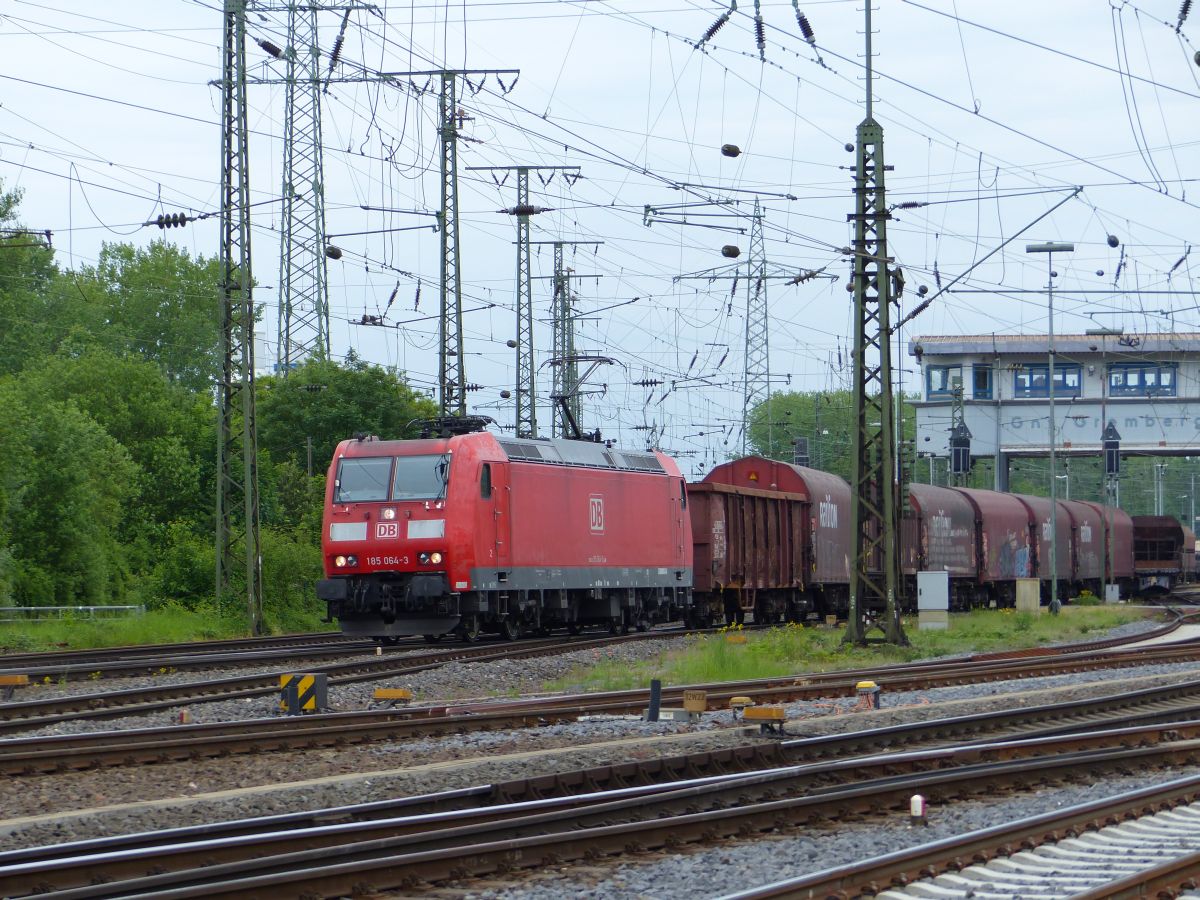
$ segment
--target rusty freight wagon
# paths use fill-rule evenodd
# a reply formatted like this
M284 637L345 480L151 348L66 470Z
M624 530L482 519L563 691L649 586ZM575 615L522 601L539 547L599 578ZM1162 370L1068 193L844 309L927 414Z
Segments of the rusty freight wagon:
M775 593L770 604L764 611L769 616L785 611L800 619L800 613L815 610L823 614L835 613L844 614L848 605L849 576L852 554L850 539L850 487L837 475L756 456L751 456L715 466L700 484L689 484L689 492L706 490L705 486L720 485L792 498L805 506L797 529L786 532L791 543L786 552L786 566L801 562L802 579L795 585L792 570L784 571L784 557L779 558L779 576L770 587ZM693 510L693 530L703 526ZM706 552L699 546L696 553Z
M957 489L914 483L909 485L909 509L902 520L901 569L909 584L907 595L915 597L915 575L921 571L944 571L949 574L952 592L951 606L956 609L967 608L976 603L980 592L978 532L976 509L968 498Z
M1173 516L1132 516L1134 561L1138 593L1167 593L1175 584L1191 579L1195 570L1195 535Z

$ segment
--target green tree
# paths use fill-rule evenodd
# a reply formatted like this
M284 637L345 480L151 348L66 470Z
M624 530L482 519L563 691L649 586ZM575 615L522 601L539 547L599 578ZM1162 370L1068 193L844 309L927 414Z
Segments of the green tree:
M137 559L153 555L152 544L162 539L170 522L184 521L206 533L211 530L213 453L215 419L209 399L171 383L157 365L132 355L121 356L102 348L89 348L73 356L63 352L42 360L21 376L30 391L59 402L73 404L122 445L137 468L122 536L126 541L144 543L133 556Z
M75 405L54 400L33 385L10 379L0 385L0 420L5 421L7 451L0 460L0 483L6 492L0 533L6 536L4 583L17 605L102 604L121 599L127 584L127 565L118 533L138 470L122 446Z
M105 244L95 266L63 274L57 290L74 295L79 320L91 323L90 340L121 356L129 352L158 365L170 381L197 393L207 392L220 374L220 323L217 300L220 267L216 258L191 257L186 250L160 240L143 249L127 244Z
M58 296L49 289L59 275L53 261L53 251L47 247L44 235L22 231L16 211L22 194L18 191L7 192L0 188L0 374L9 374L21 370L29 359L49 351L71 326L69 313L62 311Z
M312 360L289 373L287 377L273 376L258 379L258 419L259 445L276 464L289 460L305 471L308 465L308 442L311 438L313 474L325 472L337 443L359 431L374 434L386 439L412 438L416 436L410 424L413 420L436 415L436 404L412 390L402 373L354 361L341 364L323 360Z
M747 446L750 451L774 459L789 461L793 460L793 443L796 437L808 438L810 465L850 480L853 461L853 442L855 431L851 391L830 391L825 392L792 392L775 394L752 410L749 417ZM915 414L908 398L899 399L903 404L903 440L911 442L915 434Z

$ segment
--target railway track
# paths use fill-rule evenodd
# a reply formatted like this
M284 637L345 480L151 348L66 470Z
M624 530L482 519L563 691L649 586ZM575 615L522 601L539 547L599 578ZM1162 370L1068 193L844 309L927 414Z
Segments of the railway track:
M914 790L941 802L1032 788L1115 772L1194 764L1200 759L1200 720L1186 723L790 766L740 774L723 774L655 784L652 774L636 775L636 769L655 764L629 763L618 767L635 786L585 794L566 787L590 783L587 778L566 779L556 792L528 780L364 806L0 853L0 895L69 898L121 896L153 897L275 895L336 896L389 889L418 890L425 885L652 849L666 849L800 826L811 828L904 811ZM1184 803L1200 799L1200 777L1176 784L1170 796ZM960 849L944 865L971 859L970 851ZM823 896L827 894L789 893L777 896Z
M918 898L1069 896L1074 900L1119 900L1123 898L1172 897L1200 888L1200 778L1187 778L991 829L987 829L800 878L791 879L725 896L722 900L775 900L791 898L874 896L883 900L912 900Z
M69 721L136 715L172 708L185 704L272 695L279 691L279 675L290 669L261 674L236 676L148 688L89 693L20 702L0 703L0 734L11 734ZM677 636L683 633L678 631L654 631L642 633L599 637L543 638L512 643L472 644L455 644L439 650L428 649L398 657L388 655L351 662L306 667L305 671L327 674L330 686L401 677L459 661L483 662L526 658L610 646L617 643Z
M0 773L13 777L117 766L140 765L289 750L309 750L473 731L530 727L576 720L583 715L640 714L648 701L648 692L628 691L524 701L363 711L204 724L0 740ZM968 739L980 735L1019 735L1022 729L1052 729L1059 731L1093 727L1116 715L1138 714L1145 723L1200 713L1196 699L1200 680L1111 697L980 714L787 743L818 754L812 758L840 756L889 748ZM978 680L986 681L1076 670L1081 662L1094 669L1095 658L1084 660L1066 657L1013 661L995 660L977 667L965 663L913 666L905 676L895 670L886 683L915 689ZM725 709L733 696L746 696L763 703L848 695L862 673L833 673L796 682L753 682L708 686L709 709ZM1137 660L1178 659L1181 649L1142 651ZM684 687L664 690L665 702L682 701ZM1199 658L1200 648L1193 648L1187 659Z
M50 675L57 679L62 672L94 672L123 671L122 667L141 663L147 667L170 666L177 657L202 659L210 655L216 659L225 654L264 653L313 648L344 648L351 652L372 652L376 642L344 637L340 632L319 633L178 643L128 646L79 650L4 654L0 673L27 674L33 680L38 676ZM425 646L423 641L415 639L401 646Z

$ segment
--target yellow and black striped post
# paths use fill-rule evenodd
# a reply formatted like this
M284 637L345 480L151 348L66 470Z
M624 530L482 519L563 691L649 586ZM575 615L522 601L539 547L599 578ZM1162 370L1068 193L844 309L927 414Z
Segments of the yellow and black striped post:
M293 673L280 675L280 709L286 715L299 715L319 712L328 710L327 687L327 675L323 673Z

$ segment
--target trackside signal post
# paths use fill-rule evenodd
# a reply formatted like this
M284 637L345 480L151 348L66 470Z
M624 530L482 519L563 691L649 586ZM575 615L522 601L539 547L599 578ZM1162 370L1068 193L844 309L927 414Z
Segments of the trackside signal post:
M855 196L852 290L854 299L854 417L856 429L851 501L853 556L850 573L848 622L843 642L866 644L866 610L884 609L883 630L888 643L907 645L899 616L898 595L899 579L897 486L894 479L894 422L890 353L890 312L894 273L890 270L886 234L885 172L882 128L872 115L872 47L871 0L865 4L866 118L858 125L856 141Z

